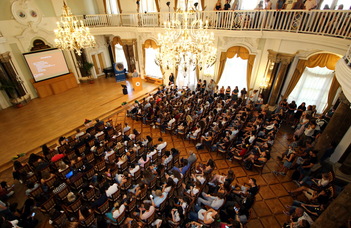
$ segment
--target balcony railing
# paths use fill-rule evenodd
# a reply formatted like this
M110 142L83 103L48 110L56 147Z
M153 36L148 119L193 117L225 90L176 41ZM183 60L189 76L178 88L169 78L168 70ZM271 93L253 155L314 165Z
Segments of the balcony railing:
M325 36L329 36L347 39L351 39L351 11L322 10L304 11L306 10L288 11L262 10L260 11L210 11L194 12L189 15L189 24L195 19L208 20L210 29L245 31L278 31L296 33L312 34ZM162 27L164 21L179 19L182 17L183 13L172 13L162 12L160 13L124 14L110 14L90 15L78 16L87 26L92 27Z

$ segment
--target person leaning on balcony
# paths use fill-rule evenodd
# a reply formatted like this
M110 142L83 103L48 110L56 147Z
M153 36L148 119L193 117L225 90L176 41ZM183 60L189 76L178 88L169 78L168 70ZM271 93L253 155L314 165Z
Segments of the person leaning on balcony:
M264 9L267 10L271 10L272 8L272 2L269 0L265 0L264 3Z
M292 7L293 10L299 10L304 8L304 4L303 0L297 0Z
M298 0L286 0L284 5L283 8L284 9L289 10L293 9L293 8L295 5L297 1Z
M278 0L276 3L276 10L280 10L284 9L284 7L286 0Z
M317 6L317 1L315 0L306 0L304 4L304 8L307 10L311 10L316 8Z
M221 0L217 0L217 2L214 8L215 12L216 11L222 10L221 4Z

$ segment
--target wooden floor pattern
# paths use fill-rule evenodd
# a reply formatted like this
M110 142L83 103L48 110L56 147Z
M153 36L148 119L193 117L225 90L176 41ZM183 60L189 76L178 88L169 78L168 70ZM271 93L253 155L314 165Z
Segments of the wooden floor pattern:
M20 108L11 107L0 111L0 151L1 157L0 162L0 166L11 160L15 155L28 152L40 147L42 144L55 140L70 131L82 125L85 119L94 119L114 110L124 102L132 100L143 94L156 88L156 84L147 83L143 83L143 91L134 92L128 82L122 82L116 83L115 78L103 78L96 79L94 84L80 84L79 87L69 90L64 93L48 97L34 99L24 107ZM123 95L121 84L128 84L129 95Z
M290 219L283 212L285 205L291 204L293 199L286 191L296 188L295 184L291 181L289 173L286 177L276 176L270 172L276 169L279 163L276 157L286 150L288 143L288 137L292 133L289 128L283 126L278 133L271 153L272 157L261 171L254 168L253 170L245 170L239 162L225 160L222 155L214 152L209 152L205 149L197 151L193 143L189 141L183 140L174 135L163 133L158 129L147 125L143 125L140 121L136 121L126 116L125 110L115 114L111 117L115 124L126 122L133 128L135 128L142 133L142 137L149 135L153 138L163 137L164 141L168 141L168 149L173 147L179 150L182 157L187 157L191 151L196 152L200 162L205 162L210 158L214 159L218 168L214 173L227 173L227 169L232 169L236 176L236 183L242 183L246 182L252 177L256 179L260 187L259 193L257 194L256 201L251 211L251 214L247 228L259 228L261 227L274 228L282 227L283 223ZM114 95L109 94L110 97L106 97L108 93L101 91L101 94L96 97L99 101L91 101L92 96L87 94L85 107L89 107L88 111L78 106L76 111L72 111L71 121L66 121L60 109L59 103L63 101L59 96L55 96L49 99L56 103L58 113L54 119L59 123L52 123L53 119L49 116L51 122L50 127L45 128L46 132L39 135L45 138L41 142L46 142L45 140L54 138L60 136L60 131L66 132L74 128L81 123L84 118L94 118L102 114L101 109L109 111L119 104L124 97L112 101L108 108L102 108L101 104L103 99L100 100L99 96L104 96L106 102L113 99ZM15 197L11 198L10 202L18 201L20 205L25 201L24 186L15 181L16 187ZM0 181L5 180L9 183L14 183L12 179L11 171L9 168L7 171L0 173ZM48 223L48 219L39 213L38 217L41 221L38 227L42 228L51 227ZM32 129L23 125L22 129L23 122L19 121L16 127L17 131L28 131ZM43 113L35 118L42 118L43 125L48 122ZM91 85L82 85L78 89L88 93L89 89L83 88ZM102 80L97 82L103 87L107 87L106 82ZM41 102L37 102L34 100L31 105L39 107ZM37 112L45 112L46 107L38 108ZM140 94L133 94L127 98L132 99ZM0 115L3 117L10 114L4 114L1 110ZM20 112L25 111L29 106L21 110L15 110ZM1 150L4 150L4 146L0 142ZM146 88L153 89L152 84ZM1 133L1 137L7 134ZM63 130L54 129L59 127ZM3 128L5 124L1 122ZM52 134L49 132L52 128ZM34 137L38 137L36 133ZM79 106L82 101L79 101ZM65 97L68 95L61 95ZM99 109L99 111L92 111ZM11 119L9 115L7 118ZM18 147L12 146L16 149Z

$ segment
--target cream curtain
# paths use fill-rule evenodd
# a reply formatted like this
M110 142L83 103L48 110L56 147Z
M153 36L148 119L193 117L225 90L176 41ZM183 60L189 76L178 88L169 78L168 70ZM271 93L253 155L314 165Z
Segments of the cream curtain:
M220 80L225 66L225 65L227 58L227 54L226 52L222 52L220 58L220 63L218 71L218 76L216 82L217 85Z
M284 95L283 94L283 99L286 99L290 94L293 90L300 79L306 67L313 68L318 66L321 67L326 67L331 70L335 70L335 66L340 57L336 55L327 53L320 53L322 54L317 54L312 56L307 60L299 60L294 73L291 80L288 85L287 89ZM328 97L328 105L329 107L329 95ZM334 97L336 92L335 90ZM330 98L331 99L335 98L333 97L334 98Z
M114 37L111 43L111 50L112 48L114 62L116 62L116 58L115 47L116 44L120 44L123 48L123 43L120 37L119 36L115 36L117 37Z
M339 82L337 80L336 76L334 76L331 84L330 87L328 95L327 106L324 110L323 112L325 113L331 108L332 104L333 101L337 91L340 86Z
M250 88L250 84L252 73L252 71L255 59L255 55L250 55L249 50L244 47L240 46L233 46L226 51L228 52L223 52L221 53L220 64L218 74L217 83L218 83L222 75L224 68L226 60L228 57L230 59L236 56L239 57L244 60L248 60L246 78L247 76L247 87L248 91Z
M255 59L256 56L254 55L249 55L247 67L247 88L248 92L250 89L250 85L252 73L254 63Z
M294 73L289 83L284 95L283 94L283 99L286 99L290 94L293 90L300 79L305 69L306 65L306 60L299 60L299 62L298 62Z

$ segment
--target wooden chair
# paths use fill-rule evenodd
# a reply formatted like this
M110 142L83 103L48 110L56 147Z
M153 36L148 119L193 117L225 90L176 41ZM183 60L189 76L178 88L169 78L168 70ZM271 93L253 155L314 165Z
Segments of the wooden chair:
M84 180L88 181L92 180L93 176L94 178L95 172L94 168L92 168L86 171L84 177L83 175Z
M118 187L118 190L109 197L108 198L109 201L113 203L120 199L122 196L120 189Z
M73 203L66 207L65 207L68 212L71 213L77 213L78 211L82 206L82 202L81 197L78 197L78 199L76 199Z
M141 175L141 168L135 172L134 175L133 177L132 175L132 181L133 179L134 183L138 183L139 180Z
M102 134L97 137L97 139L99 142L103 142L105 139L105 133Z
M60 172L59 173L58 175L60 179L65 181L66 180L66 176L71 170L71 169L68 165L68 167Z
M44 193L43 189L41 185L39 185L39 186L30 192L29 197L33 199L35 199L35 198L43 195Z
M65 152L66 158L69 160L75 160L77 157L76 153L73 151L68 150L68 151ZM55 162L55 164L59 164L60 161L56 161L58 162Z
M174 166L178 167L179 165L179 153L174 154L171 156L173 156L172 163L173 161L173 166Z
M150 159L145 163L144 164L143 170L146 170L149 166L150 168L151 162L151 160L153 159Z
M129 162L130 163L135 163L136 161L136 152L132 151L131 153L130 151Z
M95 144L95 138L92 138L88 140L87 143L88 147L90 148L94 146Z
M126 182L121 185L120 184L120 189L123 191L127 191L132 185L132 179L131 178L127 178L127 182Z
M90 202L96 199L96 189L93 187L91 187L88 191L84 193L83 199L88 202L89 200Z
M95 209L95 213L99 215L104 215L109 209L109 200L106 200L102 205Z
M83 167L84 163L84 160L82 159L77 161L76 161L73 166L75 166L73 167L77 170Z
M95 157L93 153L91 151L89 154L88 152L85 156L86 159L88 163L92 164L93 162L94 164L95 158Z
M56 195L60 200L64 200L67 198L67 194L71 191L70 190L68 186L67 184L61 191L56 194Z
M141 157L145 154L146 150L146 148L145 147L141 147L138 151L138 156Z
M95 215L96 214L92 213L86 218L84 219L86 220L80 221L80 227L89 228L93 226L95 223L96 225L96 220Z
M114 164L116 161L117 157L115 151L114 153L110 155L107 157L107 161L105 161L109 164Z
M95 154L96 157L102 157L103 156L105 151L104 147L100 146L98 147L97 148Z
M53 189L55 181L59 179L57 177L56 175L49 178L49 179L44 182L44 183L49 189Z
M77 150L80 155L85 154L85 153L87 149L86 145L84 144L80 146L77 148Z
M96 164L94 168L96 172L101 172L105 170L106 169L106 165L105 160L102 160Z
M136 196L136 199L139 203L143 201L146 197L148 188L146 187L143 189L142 189L140 193L138 193L140 194Z
M119 173L122 173L127 170L129 166L127 161L123 162L125 163L120 164L120 165L119 169L118 167Z
M148 185L148 189L154 190L153 189L155 188L157 179L156 177L151 180L150 185Z
M29 182L36 183L38 180L37 176L34 174L30 175L28 178L27 176L26 182Z
M127 208L126 206L128 212L131 213L134 211L137 205L137 201L136 197L132 196L131 201L128 203Z
M105 216L105 219L109 221L109 223L115 226L120 227L120 225L122 225L127 216L126 215L126 211L124 210L115 220L111 220L111 219Z
M77 191L83 186L84 182L83 178L84 174L82 173L78 173L76 174L70 178L70 184L71 188Z
M53 227L58 228L67 227L68 223L68 219L66 214L64 213L60 213L62 214L57 217L53 219L52 218L52 223Z
M54 208L55 208L56 204L56 203L53 197L51 197L46 201L39 207L40 211L44 212L42 213L50 214L52 213Z
M149 227L150 227L153 222L154 222L156 214L156 209L153 214L152 212L152 215L147 219L145 220L147 221L140 221L142 222L144 226Z

